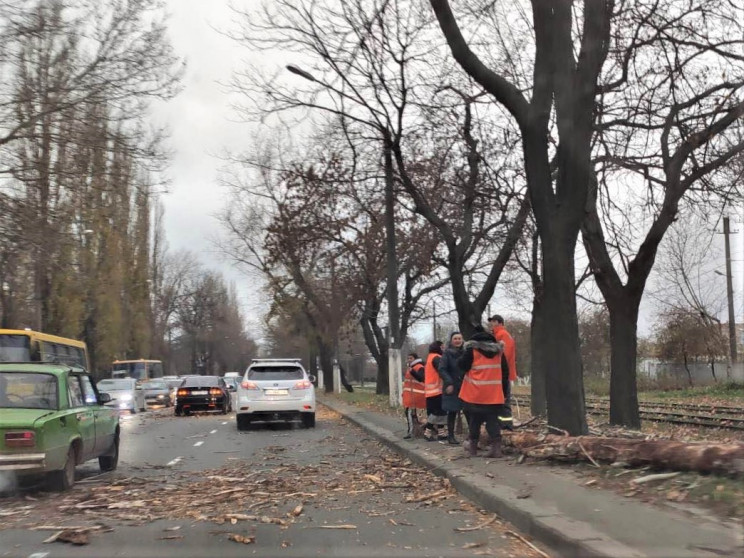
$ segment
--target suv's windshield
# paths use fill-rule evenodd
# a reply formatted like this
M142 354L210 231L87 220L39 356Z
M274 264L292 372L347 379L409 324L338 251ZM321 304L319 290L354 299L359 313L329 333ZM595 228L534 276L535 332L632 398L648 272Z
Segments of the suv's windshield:
M135 381L131 379L105 379L98 382L97 386L99 391L116 390L124 390L131 389L135 386Z
M261 365L251 367L248 371L247 375L248 379L262 381L293 380L303 379L303 373L301 368L293 365L275 366L270 366Z
M17 372L0 372L0 408L56 409L58 400L57 395L57 379L53 374Z

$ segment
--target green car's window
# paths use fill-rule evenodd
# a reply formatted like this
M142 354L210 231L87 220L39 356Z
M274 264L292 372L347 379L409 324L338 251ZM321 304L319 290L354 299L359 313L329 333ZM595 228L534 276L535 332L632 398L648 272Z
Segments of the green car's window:
M68 378L68 387L69 403L71 408L84 406L83 394L78 376L70 375Z
M98 405L98 398L97 394L89 377L87 376L80 376L84 399L86 405Z
M57 378L52 374L17 372L0 372L0 408L56 409L58 400L57 395Z

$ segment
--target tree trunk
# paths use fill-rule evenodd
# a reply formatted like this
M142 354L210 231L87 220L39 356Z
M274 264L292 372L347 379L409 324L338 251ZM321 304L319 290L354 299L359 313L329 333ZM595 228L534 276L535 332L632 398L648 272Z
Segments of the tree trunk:
M687 373L688 377L689 386L693 388L693 380L692 375L690 369L688 365L688 355L686 350L684 350L683 353L683 359L684 367Z
M622 462L632 466L649 466L656 469L666 469L738 476L744 475L744 445L737 443L707 442L694 443L671 440L651 440L587 436L576 437L540 434L528 431L504 434L504 445L516 448L529 457L567 461L589 461L589 456L597 462L609 463Z
M543 278L544 294L542 307L545 324L542 342L545 357L547 412L549 424L567 431L573 435L585 434L587 430L580 349L576 308L574 266L574 253L576 238L569 234L541 234L543 253Z
M389 370L388 351L381 352L379 358L376 358L377 369L376 390L376 394L381 395L389 395Z
M547 412L546 387L546 375L547 357L544 346L544 340L547 326L541 301L542 293L536 293L533 299L533 304L530 333L531 361L530 381L531 389L531 412L533 416L545 416Z
M317 339L320 361L324 382L325 392L328 393L333 393L334 389L333 380L333 348L332 344L325 342L319 335Z
M317 355L316 347L315 347L312 342L309 342L309 373L316 377L316 385L317 383L318 374Z
M339 373L341 383L344 388L350 393L354 392L353 386L348 382L346 371L339 361L338 365L339 367L340 375Z
M641 426L638 403L637 390L637 330L638 310L640 299L634 300L629 296L625 296L615 299L608 299L608 305L610 321L611 359L610 390L610 423L637 429Z

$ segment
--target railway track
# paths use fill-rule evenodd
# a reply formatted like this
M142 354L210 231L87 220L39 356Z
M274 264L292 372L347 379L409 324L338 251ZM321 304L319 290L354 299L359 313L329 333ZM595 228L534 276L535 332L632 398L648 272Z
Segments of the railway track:
M728 405L708 405L689 403L680 403L645 401L639 401L639 408L640 419L648 421L687 425L691 426L737 430L744 431L744 408ZM588 414L599 416L609 416L609 398L587 398L586 410ZM514 397L526 402L530 400L530 395L515 395Z

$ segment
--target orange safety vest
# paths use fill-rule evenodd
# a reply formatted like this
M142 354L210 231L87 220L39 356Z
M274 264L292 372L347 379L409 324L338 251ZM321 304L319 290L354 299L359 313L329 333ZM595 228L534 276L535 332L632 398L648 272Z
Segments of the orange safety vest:
M405 374L403 386L403 391L402 396L403 406L407 408L422 409L426 409L425 384L416 380L408 369ZM425 368L420 362L416 362L412 368Z
M473 349L473 362L470 369L464 376L459 396L465 402L476 404L503 404L505 400L502 385L501 353L491 357L487 357L478 350Z
M509 381L517 381L516 354L516 348L514 339L505 328L503 325L498 325L493 328L493 335L496 340L504 343L504 354L507 360L509 371Z
M433 364L434 358L442 356L436 353L435 353L429 353L426 360L425 371L425 398L434 397L442 394L443 388L443 382L436 369Z

